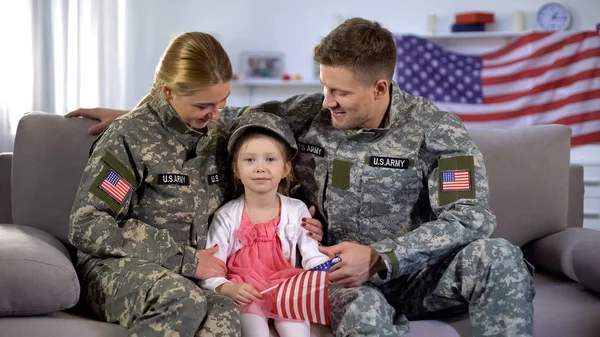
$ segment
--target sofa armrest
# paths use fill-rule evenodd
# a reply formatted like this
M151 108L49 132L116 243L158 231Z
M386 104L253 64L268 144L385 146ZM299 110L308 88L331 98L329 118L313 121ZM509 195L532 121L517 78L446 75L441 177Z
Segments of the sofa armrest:
M582 242L574 248L572 253L573 257L573 270L580 283L586 286L600 294L600 243L588 241L589 242Z
M50 234L39 229L27 226L0 224L0 316L17 316L40 315L67 309L75 305L79 299L80 287L77 275L66 248L59 240Z
M0 223L12 223L11 206L11 195L12 165L12 153L0 153L0 219Z
M571 164L569 171L569 195L568 210L567 223L568 227L583 227L584 199L584 193L583 166L579 164Z
M531 242L523 247L523 251L526 258L536 267L548 272L563 275L588 287L600 293L600 231L586 228L568 228L565 230Z

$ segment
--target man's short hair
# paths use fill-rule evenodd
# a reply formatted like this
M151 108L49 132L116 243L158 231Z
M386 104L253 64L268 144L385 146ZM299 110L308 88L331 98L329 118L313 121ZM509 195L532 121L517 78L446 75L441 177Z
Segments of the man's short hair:
M378 23L360 18L353 18L347 20L329 33L314 49L313 58L318 64L328 66L344 66L352 70L361 82L368 85L374 84L375 81L382 78L391 82L396 64L397 52L393 34Z

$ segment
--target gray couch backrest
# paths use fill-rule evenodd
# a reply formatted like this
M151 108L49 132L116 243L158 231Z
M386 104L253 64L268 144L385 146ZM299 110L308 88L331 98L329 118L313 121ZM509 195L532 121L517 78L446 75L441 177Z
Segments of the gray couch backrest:
M569 178L570 128L559 125L544 125L524 128L495 130L469 130L471 135L483 153L488 172L491 194L491 204L498 223L494 236L503 237L518 245L522 245L530 241L564 229L567 223ZM93 122L89 120L66 118L54 114L32 113L23 117L18 126L13 161L12 202L12 213L13 223L36 227L47 231L67 243L69 216L82 172L86 164L90 147L95 137L88 135L87 129Z
M0 223L12 223L11 208L11 182L12 160L12 153L0 153Z
M540 125L531 127L489 130L469 130L470 134L483 153L489 179L491 199L491 207L497 217L497 227L493 236L506 238L513 243L520 246L532 240L563 230L567 224L569 189L570 143L571 129L562 125Z
M17 129L13 158L12 183L12 217L13 223L35 227L46 231L54 235L64 242L68 243L68 232L69 216L83 170L87 162L90 147L96 137L88 135L87 128L94 123L90 120L68 118L50 113L29 113L20 120Z

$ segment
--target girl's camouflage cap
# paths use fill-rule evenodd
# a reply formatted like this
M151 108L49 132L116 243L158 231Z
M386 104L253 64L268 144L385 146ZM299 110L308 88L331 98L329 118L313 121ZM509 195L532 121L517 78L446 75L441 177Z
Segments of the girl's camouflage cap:
M247 112L240 116L232 128L234 130L229 139L227 147L229 153L233 153L234 147L238 139L249 129L260 128L265 129L276 134L288 144L293 149L292 158L295 157L298 151L298 147L292 131L289 126L288 122L284 119L272 113L260 112Z

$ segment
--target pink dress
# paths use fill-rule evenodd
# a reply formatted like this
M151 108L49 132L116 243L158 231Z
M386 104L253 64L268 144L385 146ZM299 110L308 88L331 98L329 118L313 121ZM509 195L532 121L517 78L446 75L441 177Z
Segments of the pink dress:
M227 264L228 272L225 278L236 283L245 283L253 285L259 292L278 284L285 280L298 274L304 270L292 266L283 255L281 244L277 232L280 216L265 223L253 224L244 209L240 226L234 233L234 237L242 243L243 247L230 257ZM241 308L241 312L257 314L265 317L282 319L272 313L272 296L276 291L271 291L262 295L262 299L257 300L247 306Z

